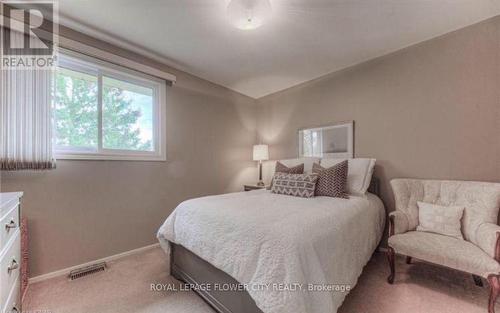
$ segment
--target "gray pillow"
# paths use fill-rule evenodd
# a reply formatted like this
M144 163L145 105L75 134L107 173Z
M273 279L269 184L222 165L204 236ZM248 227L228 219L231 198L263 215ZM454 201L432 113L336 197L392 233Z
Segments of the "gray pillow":
M314 162L312 172L318 174L318 180L316 185L315 196L324 196L342 198L348 198L347 186L348 168L348 161L346 160L327 168L325 168L318 164Z
M275 173L281 172L280 173L299 174L303 174L304 172L304 163L298 165L293 167L289 167L285 165L279 161L277 161L276 164L275 169Z
M289 167L285 165L279 161L277 161L275 167L275 173L280 173L299 174L303 174L304 172L304 163L291 167ZM271 181L271 187L273 186L274 178L273 176L273 178Z
M295 174L281 173L277 172L273 179L273 184L271 190L274 193L307 198L314 197L315 191L316 183L318 176L315 174Z

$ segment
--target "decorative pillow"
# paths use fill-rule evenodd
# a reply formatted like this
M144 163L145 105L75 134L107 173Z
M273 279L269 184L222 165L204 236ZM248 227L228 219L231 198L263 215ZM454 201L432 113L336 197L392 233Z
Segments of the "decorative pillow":
M289 167L285 165L279 161L277 161L276 164L275 169L275 173L280 173L299 174L303 174L304 170L304 165L303 163L293 167Z
M271 190L273 193L280 194L309 198L314 196L317 178L319 177L315 174L293 174L281 173L277 172L273 179L273 184Z
M342 198L348 198L347 189L348 161L346 160L326 169L320 165L314 162L312 172L318 174L318 179L316 185L315 196L324 196Z
M453 237L460 239L464 239L461 230L461 220L465 208L460 206L442 206L418 201L417 205L419 209L419 224L416 230L419 231L430 232Z
M275 173L280 173L299 174L303 174L304 172L304 165L303 163L295 166L293 167L289 167L285 165L279 161L277 161L275 167ZM271 187L273 186L274 182L274 175L271 181Z
M349 194L361 196L365 194L370 185L373 172L376 160L368 158L354 158L352 159L348 159L348 173L347 186ZM323 158L320 163L322 166L327 168L344 161L347 159Z
M312 173L312 168L314 163L320 163L320 158L314 157L301 157L303 158L289 159L285 159L279 160L279 162L288 167L294 167L303 163L304 165L304 172L302 173L306 173L308 174Z
M303 158L287 159L264 161L262 165L263 180L270 182L274 176L277 162L279 162L289 168L297 166L303 163L304 164L304 168L303 172L308 174L312 173L312 169L313 163L319 163L320 158L314 157L301 157Z

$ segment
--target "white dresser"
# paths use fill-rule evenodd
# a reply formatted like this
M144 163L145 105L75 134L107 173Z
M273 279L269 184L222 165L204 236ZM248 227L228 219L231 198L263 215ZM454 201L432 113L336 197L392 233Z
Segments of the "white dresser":
M20 200L23 194L22 192L11 192L9 193L0 193L0 304L1 312L12 313L21 312L20 301L20 293L21 277L20 273L21 255L20 240L21 242L20 221Z

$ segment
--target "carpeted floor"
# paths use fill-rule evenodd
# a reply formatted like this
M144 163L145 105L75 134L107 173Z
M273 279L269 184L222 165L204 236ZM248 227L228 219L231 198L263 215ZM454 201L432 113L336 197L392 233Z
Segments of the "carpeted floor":
M22 311L52 313L157 313L214 313L212 309L192 291L151 291L151 283L179 283L166 274L166 258L163 252L158 248L139 255L132 256L110 263L108 271L99 273L70 282L65 278L57 278L30 285ZM488 289L486 283L484 288L475 286L472 276L419 262L410 265L406 265L403 258L398 258L396 280L394 285L387 284L385 280L388 273L385 255L381 253L376 253L365 269L357 285L347 297L338 313L487 313Z

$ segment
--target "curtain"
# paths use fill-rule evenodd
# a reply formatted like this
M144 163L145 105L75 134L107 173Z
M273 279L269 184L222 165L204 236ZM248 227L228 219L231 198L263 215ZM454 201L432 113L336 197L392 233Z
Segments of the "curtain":
M0 170L49 169L55 168L52 146L52 129L51 98L53 71L48 69L22 68L24 69L1 68L0 75ZM17 32L11 32L12 40L22 42L24 34Z

